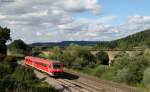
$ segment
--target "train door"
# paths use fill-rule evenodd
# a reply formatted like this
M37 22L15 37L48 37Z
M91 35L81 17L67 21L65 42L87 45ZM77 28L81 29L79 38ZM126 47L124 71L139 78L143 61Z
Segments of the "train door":
M48 66L48 72L51 73L52 67L52 65L50 63Z

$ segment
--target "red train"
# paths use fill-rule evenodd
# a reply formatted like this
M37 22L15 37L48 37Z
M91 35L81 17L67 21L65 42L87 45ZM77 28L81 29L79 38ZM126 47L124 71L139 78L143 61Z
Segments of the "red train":
M26 56L24 62L25 64L33 67L37 69L47 73L52 76L62 76L63 70L63 65L58 61L51 60L39 58L30 56Z

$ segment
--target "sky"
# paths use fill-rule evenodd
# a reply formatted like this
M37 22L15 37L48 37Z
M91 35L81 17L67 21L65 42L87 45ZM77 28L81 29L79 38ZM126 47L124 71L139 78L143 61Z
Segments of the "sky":
M150 28L150 11L149 13L150 5L149 7L150 1L148 0L0 0L0 26L7 27L11 29L11 36L13 40L21 39L27 43L42 42L50 42L71 41L109 41L124 37L131 34Z

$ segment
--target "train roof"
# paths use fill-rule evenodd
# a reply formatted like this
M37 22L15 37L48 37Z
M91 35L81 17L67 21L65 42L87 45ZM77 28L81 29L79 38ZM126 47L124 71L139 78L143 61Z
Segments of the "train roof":
M29 59L33 61L34 62L38 62L46 64L55 63L60 63L60 61L52 60L50 60L42 58L34 57L30 56L26 56L25 59Z

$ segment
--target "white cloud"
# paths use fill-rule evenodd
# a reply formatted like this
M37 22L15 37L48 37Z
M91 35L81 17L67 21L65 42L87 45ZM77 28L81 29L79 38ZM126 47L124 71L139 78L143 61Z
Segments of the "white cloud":
M64 0L63 5L65 10L71 11L75 11L76 13L76 11L81 12L89 10L87 11L93 11L95 13L99 13L101 9L101 6L99 5L97 0Z
M117 19L117 16L106 16L99 19L99 21L101 21L103 23L110 23Z
M41 41L57 41L73 39L76 37L71 37L71 35L74 35L75 31L86 30L89 25L89 22L83 21L77 21L73 19L72 20L72 15L78 13L88 12L95 13L97 14L101 12L101 6L98 2L97 0L44 0L40 1L28 0L24 1L20 0L14 0L16 1L8 4L1 4L0 7L0 15L3 15L7 17L0 17L1 22L0 23L2 25L7 26L13 30L11 34L12 34L12 38L15 39L21 38L25 40L30 43L32 42ZM79 38L83 38L85 37L81 37ZM68 30L68 32L65 31ZM82 23L77 23L80 22ZM33 37L34 35L34 39Z
M147 24L148 23L149 25L150 21L150 16L144 16L137 15L133 16L129 16L128 18L128 22L126 23L135 24Z
M15 2L10 3L6 4L0 3L0 25L4 26L8 26L12 31L11 30L11 35L13 39L22 39L29 43L36 42L58 41L69 40L111 40L119 38L138 31L143 29L150 28L150 16L142 16L138 15L132 16L127 17L127 20L122 24L117 26L113 26L114 21L117 20L117 16L105 16L94 19L86 18L80 18L80 16L76 19L73 18L74 14L81 14L85 12L96 14L102 13L101 12L101 6L98 1L99 0L15 0Z
M37 31L36 34L37 36L41 36L43 34L41 32Z
M7 17L3 15L0 15L0 19L3 19Z

